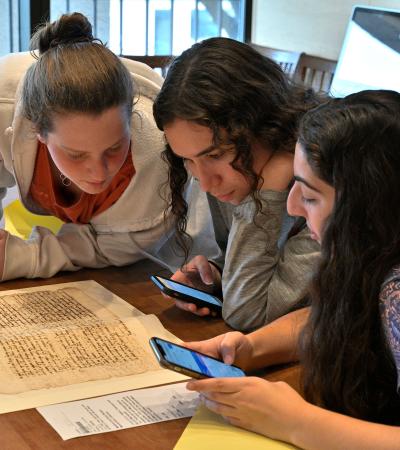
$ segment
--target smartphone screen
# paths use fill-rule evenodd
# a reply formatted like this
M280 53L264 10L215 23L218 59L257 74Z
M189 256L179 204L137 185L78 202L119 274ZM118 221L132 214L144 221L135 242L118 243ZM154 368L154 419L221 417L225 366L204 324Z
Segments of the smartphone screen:
M218 299L210 294L185 285L172 280L157 276L151 277L154 282L157 282L164 286L168 289L190 297L193 297L203 301L221 307L223 303Z
M245 376L245 373L237 367L228 365L211 357L202 354L178 345L158 338L153 338L164 359L170 363L201 374L207 377L240 377Z

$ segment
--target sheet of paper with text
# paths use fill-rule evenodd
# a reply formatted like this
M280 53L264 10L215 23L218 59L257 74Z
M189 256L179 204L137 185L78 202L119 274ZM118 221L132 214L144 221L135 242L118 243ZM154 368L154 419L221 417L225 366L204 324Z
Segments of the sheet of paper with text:
M198 393L186 390L186 383L168 385L131 391L77 401L41 407L37 408L39 412L64 440L89 435L113 431L192 416L197 408L199 401Z
M176 337L170 334L153 315L145 315L94 281L77 282L2 292L0 296L0 413L12 411L128 390L168 383L187 379L182 375L160 368L152 353L148 343L149 338L155 335L176 341Z

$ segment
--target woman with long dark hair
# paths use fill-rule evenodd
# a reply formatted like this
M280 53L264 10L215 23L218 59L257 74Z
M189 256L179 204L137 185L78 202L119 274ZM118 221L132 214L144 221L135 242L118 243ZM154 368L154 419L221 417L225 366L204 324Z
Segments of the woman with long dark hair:
M200 189L207 192L214 226L216 241L224 254L220 260L210 261L200 254L172 277L176 280L196 286L195 275L200 274L201 280L223 293L223 316L227 323L237 329L255 329L288 312L306 284L318 256L318 246L311 240L305 227L294 228L294 220L286 212L286 198L293 179L293 155L299 118L320 100L313 92L304 90L292 84L277 64L261 55L248 45L226 38L212 38L196 44L176 58L154 103L154 117L159 128L164 131L167 143L164 155L169 165L169 181L172 194L170 208L175 217L178 236L184 237L188 207L181 193L190 173L198 180ZM197 309L195 305L176 301L179 307L201 315L210 313L207 308Z
M340 99L336 99L306 114L301 123L294 163L295 182L288 199L289 213L305 217L313 238L321 242L322 254L319 269L312 282L309 294L312 308L298 310L251 334L229 333L204 342L188 344L192 348L216 355L249 369L300 359L304 370L303 376L305 400L285 383L273 383L254 377L239 379L213 379L188 383L189 388L202 392L206 406L226 416L233 424L288 442L305 449L394 449L400 446L400 211L400 94L392 91L365 91Z

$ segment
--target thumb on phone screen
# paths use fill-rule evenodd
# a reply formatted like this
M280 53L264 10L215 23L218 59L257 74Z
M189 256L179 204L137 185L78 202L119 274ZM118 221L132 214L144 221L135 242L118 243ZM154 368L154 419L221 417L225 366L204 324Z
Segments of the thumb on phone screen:
M192 273L195 272L200 276L202 282L207 285L211 285L214 284L214 276L212 266L205 256L201 255L198 255L189 262L185 267L185 272L191 273L191 277L193 276Z

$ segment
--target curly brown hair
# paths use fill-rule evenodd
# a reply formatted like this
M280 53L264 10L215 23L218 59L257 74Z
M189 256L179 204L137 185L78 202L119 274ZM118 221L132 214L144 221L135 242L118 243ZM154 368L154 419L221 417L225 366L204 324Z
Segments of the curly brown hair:
M261 203L257 198L259 182L259 176L254 172L251 144L255 139L272 151L294 151L299 119L309 109L320 103L321 98L311 90L307 90L293 84L283 72L278 64L260 54L250 46L235 40L220 37L208 39L194 45L175 59L170 68L161 90L154 103L153 110L155 120L160 130L177 118L192 121L209 128L213 131L214 144L218 146L223 141L220 133L223 128L226 144L226 135L230 143L234 144L236 153L232 166L246 176L249 181L252 197L256 204L256 214L261 208ZM163 156L169 166L169 182L171 190L170 209L175 217L178 236L184 236L186 225L187 205L183 197L183 190L188 178L182 159L176 156L167 143Z

